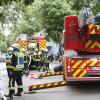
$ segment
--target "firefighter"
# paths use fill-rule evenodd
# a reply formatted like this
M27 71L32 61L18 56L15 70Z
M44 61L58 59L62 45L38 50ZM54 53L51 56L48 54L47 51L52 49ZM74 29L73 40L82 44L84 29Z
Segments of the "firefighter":
M46 71L50 71L49 65L48 56L47 55L48 51L49 50L45 49L45 54L44 58L46 69Z
M44 50L41 48L39 53L40 55L39 54L40 58L40 70L43 70L44 66L43 60Z
M41 70L41 66L42 58L42 54L41 49L38 53L39 63L39 68L38 66L39 72Z
M34 69L36 69L37 64L36 60L37 56L36 58L36 53L37 49L35 49L33 55L32 59L33 58L34 65Z
M34 52L34 48L31 48L33 49L28 52L29 63L28 61L29 70L36 68L35 67L35 63Z
M29 73L28 63L29 61L28 52L23 48L22 47L21 52L23 52L24 56L24 74L27 76Z
M48 50L46 49L45 48L44 59L43 57L45 69L46 71L50 71L48 58L47 55Z
M42 53L41 60L42 71L45 71L46 69L44 61L45 51L46 50L42 49Z
M19 49L15 46L13 49L11 61L11 68L14 70L12 71L10 77L11 75L11 78L9 82L9 88L10 86L9 91L9 95L5 95L10 98L10 100L14 99L13 98L13 94L15 96L21 96L21 93L23 92L23 88L22 84L23 86L22 79L23 72L24 66L24 57L23 53L19 51ZM15 95L15 81L17 83L18 87L17 93Z
M11 61L13 49L12 47L9 47L8 52L6 55L6 70L7 68L8 77L10 77L10 71L12 71L11 66Z
M14 75L14 67L12 65L11 61L12 59L13 49L14 48L10 47L9 46L8 53L6 56L6 66L9 80L9 86L8 84L9 90L9 94L4 96L9 97L10 100L14 99L13 98L13 96L15 92L14 85L13 86L14 82L15 79L13 73Z
M40 71L40 65L41 57L40 59L41 51L40 53L36 47L34 54L35 66L36 69Z
M13 96L21 96L23 91L23 84L22 79L24 67L24 56L23 52L22 52L17 48L15 46L14 50L14 54L12 56L12 63L14 63L14 65L12 66L15 66L16 69L14 73L15 80L18 86L18 88L17 93ZM15 64L14 62L16 62ZM15 83L14 82L14 84L15 84Z

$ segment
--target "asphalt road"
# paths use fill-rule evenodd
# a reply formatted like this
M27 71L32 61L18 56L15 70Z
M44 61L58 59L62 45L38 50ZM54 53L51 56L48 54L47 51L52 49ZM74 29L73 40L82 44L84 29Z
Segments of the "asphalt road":
M70 86L66 86L53 88L40 90L36 90L36 93L30 94L23 94L23 96L19 97L14 97L14 100L90 100L88 99L95 100L100 100L100 82L92 82L90 83L86 84L88 83L81 84ZM38 84L50 82L62 81L63 80L62 76L53 76L48 78L38 79L32 79L31 81L30 76L26 77L24 75L23 79L24 85L24 90L27 91L28 89L28 87L29 85ZM1 81L0 79L0 84L1 90L3 90L7 92L7 84L8 80L6 75L4 72L2 76L2 74L0 74ZM38 74L38 72L34 72L34 74Z
M15 97L14 100L90 100L88 99L95 100L100 100L100 86L93 86L85 85L83 86L67 86L55 88L43 90L39 91L41 90L37 90L37 93L31 94L27 94L27 95L25 94L21 97Z

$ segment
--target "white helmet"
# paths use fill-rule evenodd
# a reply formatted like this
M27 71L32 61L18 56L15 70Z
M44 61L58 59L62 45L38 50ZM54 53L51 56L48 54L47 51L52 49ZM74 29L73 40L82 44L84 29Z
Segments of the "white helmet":
M13 51L13 48L11 47L8 48L9 51Z
M38 51L37 47L35 50L36 51Z
M48 52L48 49L44 49L45 52Z

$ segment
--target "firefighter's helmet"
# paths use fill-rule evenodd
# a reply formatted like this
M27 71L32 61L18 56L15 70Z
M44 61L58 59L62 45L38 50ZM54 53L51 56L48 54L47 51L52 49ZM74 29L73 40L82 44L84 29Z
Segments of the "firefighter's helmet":
M48 52L48 49L44 49L45 52Z
M24 52L25 52L25 49L24 48L20 48L22 49L19 51Z
M9 51L13 51L13 48L11 47L8 48Z
M38 51L37 47L35 50L36 51Z

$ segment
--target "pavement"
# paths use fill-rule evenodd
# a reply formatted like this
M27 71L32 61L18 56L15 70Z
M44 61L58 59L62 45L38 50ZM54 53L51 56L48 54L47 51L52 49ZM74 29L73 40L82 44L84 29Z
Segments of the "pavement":
M23 94L23 96L19 97L14 97L14 100L90 100L88 99L95 100L100 100L100 82L93 82L89 83L83 83L82 85L82 83L78 85L69 86L65 86L53 88L38 90L36 90L36 93L30 94ZM53 82L62 81L63 79L63 77L61 76L54 76L48 77L41 79L30 79L30 76L26 77L27 76L23 76L24 90L24 91L28 91L28 86L37 84ZM5 68L5 64L4 63L0 63L0 91L4 92L2 93L7 93L8 91L7 84L8 80L7 75ZM59 64L56 62L50 64L51 71L53 71L53 67ZM43 73L41 72L32 72L30 73L34 73L34 75L36 75L40 73ZM37 76L35 76L33 76L35 77ZM17 90L17 87L16 88Z

